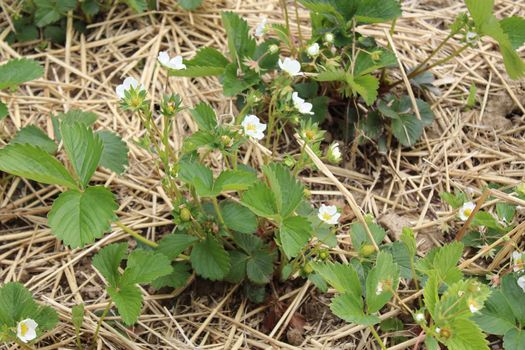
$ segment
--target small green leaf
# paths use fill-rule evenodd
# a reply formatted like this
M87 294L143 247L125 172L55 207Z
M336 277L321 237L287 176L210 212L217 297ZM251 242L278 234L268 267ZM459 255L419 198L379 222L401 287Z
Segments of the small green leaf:
M515 215L516 211L516 206L511 204L501 202L496 204L496 211L498 216L500 220L502 220L507 223L511 223Z
M92 129L80 123L66 123L61 125L61 132L65 149L69 159L71 162L75 171L79 178L82 186L86 186L94 173L99 164L104 146L102 140L97 134L93 133Z
M347 79L347 74L344 70L340 69L336 69L338 70L330 70L324 71L318 74L315 79L318 81L324 82L333 81L346 81Z
M376 324L380 322L379 317L370 315L366 315L363 310L363 300L352 295L348 294L342 294L332 299L332 303L330 304L330 308L335 315L344 320L351 323L356 323L362 325L367 325L367 326Z
M83 323L85 311L84 313L84 304L80 304L72 307L72 322L75 328L77 334L79 333Z
M172 76L197 77L206 76L217 76L222 74L229 62L222 53L213 48L206 47L199 50L193 59L184 62L187 67L186 69L177 70L169 69L169 75Z
M454 209L460 208L467 200L467 199L466 195L462 192L457 192L454 194L447 192L441 192L440 195L441 199L451 206Z
M52 233L63 241L65 245L76 248L92 243L96 238L100 238L104 233L110 229L110 223L115 217L115 212L118 207L113 194L107 189L101 186L89 187L83 192L76 190L70 190L61 194L55 201L48 215L48 223L51 229Z
M378 253L375 266L369 271L366 281L366 301L368 313L374 313L380 310L394 295L392 291L396 291L399 283L399 267L393 261L392 255L381 251Z
M462 273L456 266L462 254L464 246L459 242L453 242L442 247L433 249L428 253L426 257L418 261L415 268L427 274L434 270L437 273L438 283L443 282L450 285L458 281L462 278Z
M260 76L254 71L250 69L247 69L239 75L237 63L231 63L226 67L222 76L223 92L225 96L233 96L237 95L260 82Z
M344 293L357 299L362 299L362 290L358 275L355 269L352 265L346 265L339 263L317 263L312 264L313 269L331 286L340 293Z
M126 285L119 288L111 287L107 287L107 292L117 307L119 313L122 319L125 324L130 325L134 324L138 319L140 315L142 306L142 295L140 289L135 285Z
M190 268L189 264L185 263L176 263L173 267L173 271L169 274L158 278L152 282L152 286L157 289L164 288L162 287L182 288L187 282L191 275Z
M217 118L215 112L211 106L201 101L195 108L190 111L193 119L197 124L200 130L206 130L211 131L217 127Z
M237 14L233 12L222 12L221 17L222 17L223 25L227 35L229 52L232 60L235 61L242 61L243 58L248 57L252 57L255 51L256 46L256 42L249 34L250 29L246 21Z
M252 185L256 182L257 178L256 174L248 171L240 170L224 170L218 177L215 181L213 187L213 192L215 196L225 191L240 191L248 189Z
M99 131L95 133L97 134L102 141L103 149L100 160L100 165L108 169L113 171L118 174L122 174L124 171L126 166L128 166L128 148L125 142L117 135L111 132L107 131Z
M360 250L361 247L365 244L373 244L362 223L355 221L357 222L352 223L350 233L352 241L352 244L356 250ZM386 231L379 225L375 223L370 219L367 218L366 222L369 229L376 244L380 244L384 239L386 235Z
M75 181L67 171L63 165L45 151L32 145L26 144L12 144L0 149L0 170L14 175L23 177L43 183L60 185L70 188L78 187Z
M161 239L158 243L158 251L166 256L172 260L176 259L179 255L194 243L198 238L186 234L178 233L167 235Z
M248 208L241 205L235 202L231 201L222 201L220 204L221 213L226 226L230 229L241 233L250 234L256 231L257 227L257 219L255 215Z
M183 9L191 11L196 9L197 8L202 4L203 0L178 0L178 3Z
M263 172L267 178L271 189L275 195L277 209L282 218L285 218L293 213L303 198L304 194L304 187L291 173L288 168L281 164L272 163L272 164L263 167Z
M351 86L352 90L358 93L364 100L366 104L370 106L374 103L378 96L379 80L375 77L369 74L358 76L353 77L349 75L347 78L347 83Z
M400 239L404 244L406 247L412 258L414 258L417 252L417 246L416 241L413 230L407 227L403 228L402 233Z
M257 182L241 195L241 204L247 207L254 213L259 216L267 218L275 218L278 216L276 207L275 202L275 196L271 189L265 184L261 182Z
M42 27L56 22L67 15L67 12L75 9L77 4L75 0L33 0L36 7L36 11L34 14L35 18L35 22L38 27Z
M311 225L307 218L300 216L292 216L283 220L279 230L279 235L283 250L289 259L290 258L296 257L308 242L311 237L312 229Z
M52 154L56 153L58 148L54 141L48 137L46 133L36 126L30 125L19 130L15 137L11 140L10 144L30 144L37 147L42 149L48 153Z
M93 258L92 263L95 268L103 275L107 282L109 286L118 286L120 278L120 274L118 271L121 262L124 258L127 252L128 243L115 243L107 246L101 249Z
M42 66L36 61L28 59L17 59L8 61L6 64L0 65L0 89L7 89L5 88L13 89L21 84L41 77L44 73Z
M213 174L211 170L205 166L201 164L196 161L179 161L179 176L181 180L185 182L194 186L197 193L201 196L212 196L214 178L213 180Z
M212 280L221 280L226 276L230 268L230 259L228 254L220 243L213 236L208 235L206 239L195 244L190 255L190 260L196 273L205 278Z
M173 271L170 260L168 257L161 253L157 253L153 251L149 250L135 249L128 257L127 266L118 285L143 284L150 283L158 278L169 274Z

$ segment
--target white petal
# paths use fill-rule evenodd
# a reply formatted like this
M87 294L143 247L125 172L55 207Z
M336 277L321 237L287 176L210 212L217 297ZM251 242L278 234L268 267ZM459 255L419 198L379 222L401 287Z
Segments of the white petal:
M520 288L522 288L522 289L525 294L525 276L520 276L522 277L518 278L517 283Z
M127 77L124 81L123 84L127 91L130 87L136 88L139 84L137 80L135 78L131 77Z
M170 59L169 55L167 51L161 51L163 52L159 52L158 56L158 60L161 64L166 65L167 65Z
M124 86L123 84L116 86L116 93L119 98L123 99L125 96L125 91L127 90Z

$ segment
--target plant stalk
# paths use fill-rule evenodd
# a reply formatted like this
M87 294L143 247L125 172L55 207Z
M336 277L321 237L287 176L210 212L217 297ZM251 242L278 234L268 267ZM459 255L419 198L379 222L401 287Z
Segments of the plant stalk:
M104 319L107 315L110 309L112 304L112 300L109 300L104 310L97 323L96 329L94 334L93 337L91 348L92 349L94 349L96 345L97 340L101 325Z
M153 248L159 247L157 243L148 239L144 237L121 222L116 220L115 224L125 232L139 241Z
M385 345L381 339L379 335L373 326L371 326L368 328L372 331L371 332L377 341L379 345L382 350L387 350L387 349Z

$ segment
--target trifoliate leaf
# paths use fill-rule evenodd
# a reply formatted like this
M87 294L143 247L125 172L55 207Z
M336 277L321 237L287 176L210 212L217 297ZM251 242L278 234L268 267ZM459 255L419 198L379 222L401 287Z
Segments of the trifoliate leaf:
M214 236L208 235L206 239L195 244L190 255L190 260L196 273L205 278L212 280L219 280L224 278L230 270L230 259L228 254L223 247Z
M92 129L80 123L67 123L61 125L61 133L67 155L73 166L82 186L86 186L94 173L99 164L104 146L100 136L94 133Z
M284 219L279 229L279 236L283 250L287 257L290 258L296 257L308 242L311 237L312 228L310 223L306 217L298 216L292 216Z
M120 278L120 274L118 271L121 262L124 258L127 252L128 247L127 243L115 243L107 246L101 249L93 258L92 263L95 268L103 275L107 282L111 286L118 286Z
M375 266L369 272L366 281L366 301L368 313L374 313L380 310L393 296L393 291L397 290L399 282L399 267L394 262L391 254L382 251L378 253Z
M34 146L42 149L48 153L52 154L56 153L58 147L53 140L48 137L47 134L37 127L32 125L30 125L19 130L15 137L11 140L10 144L30 144Z
M185 263L176 263L173 267L173 271L169 274L158 278L152 282L152 286L157 289L165 287L180 288L184 286L187 282L191 275L190 268L189 264Z
M454 242L441 247L432 249L425 258L419 260L416 265L416 268L426 274L430 274L431 270L437 272L438 283L442 282L450 285L458 281L462 278L462 273L456 266L460 258L463 251L463 244L459 242Z
M355 76L348 76L347 81L353 91L360 95L364 100L367 105L372 105L376 100L378 95L379 81L377 78L369 74L364 75Z
M77 4L75 0L33 0L36 7L36 11L34 14L35 18L35 22L38 27L43 27L56 22L67 15L67 12L75 9Z
M150 283L158 278L169 274L173 271L170 260L168 257L161 253L159 253L149 250L135 249L128 257L127 266L120 280L119 285L142 284Z
M257 182L241 195L241 204L247 207L254 213L259 216L267 218L276 218L278 215L276 206L275 202L276 202L275 196L271 189L265 184L261 182Z
M54 184L64 186L70 188L76 188L77 184L62 164L45 151L32 145L26 144L12 144L0 149L0 170L14 175L23 177L46 184Z
M7 89L5 88L13 89L21 84L41 77L44 73L42 66L36 61L28 59L17 59L8 61L6 64L0 65L0 89Z
M169 259L173 260L178 257L178 256L195 242L198 241L196 237L189 235L180 233L176 233L167 235L158 242L158 246L157 250L161 253L168 257Z
M331 286L339 292L349 295L357 299L362 299L362 290L358 275L356 271L352 265L347 265L339 263L333 263L329 262L325 263L321 263L317 262L317 263L312 264L313 269Z
M275 196L277 210L281 217L285 218L291 214L297 208L304 196L304 186L293 176L288 168L280 164L273 163L263 167L263 171Z
M255 232L257 228L257 219L255 215L248 208L237 203L232 201L222 201L220 204L221 213L225 224L229 229L246 234L250 234Z
M102 237L104 233L110 229L110 223L115 217L115 212L118 207L113 194L107 189L101 186L89 187L84 191L72 190L62 193L55 201L48 215L48 222L53 234L62 240L64 244L73 248L82 247L93 242L97 238Z
M134 324L138 319L140 315L142 306L142 295L140 289L135 285L126 285L118 288L112 287L108 287L107 292L110 297L115 304L120 315L122 319L125 324L130 325Z
M103 149L100 160L100 165L115 172L115 173L120 174L124 172L125 168L128 164L128 148L125 142L117 135L111 132L107 131L100 131L95 133L98 135L102 141L103 145Z
M190 111L192 117L197 124L200 130L207 130L209 131L215 129L217 126L217 118L215 112L211 106L201 101L195 108Z

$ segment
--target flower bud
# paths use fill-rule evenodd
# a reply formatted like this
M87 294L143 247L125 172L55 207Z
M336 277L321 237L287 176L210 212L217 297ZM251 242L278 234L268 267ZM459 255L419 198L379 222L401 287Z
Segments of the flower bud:
M268 47L268 50L270 54L275 54L279 52L279 48L278 45L274 44L273 44Z
M371 244L365 244L360 248L359 253L360 255L364 257L368 257L375 253L375 247Z
M191 217L191 214L190 210L185 207L183 208L182 208L180 212L180 216L183 221L190 221Z
M324 36L324 41L329 44L332 44L334 41L334 35L331 33L326 33Z

